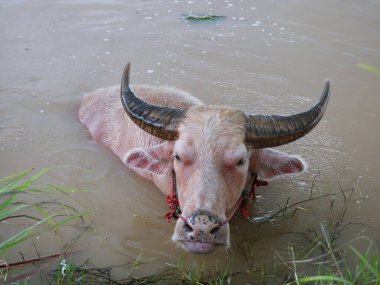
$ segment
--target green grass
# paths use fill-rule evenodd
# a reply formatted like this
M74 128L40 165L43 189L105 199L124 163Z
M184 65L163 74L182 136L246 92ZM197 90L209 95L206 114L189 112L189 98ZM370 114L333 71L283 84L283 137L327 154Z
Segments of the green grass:
M243 272L237 272L233 273L226 269L222 270L215 268L215 272L211 274L201 264L197 266L188 266L181 259L175 264L166 264L168 268L156 274L149 275L142 277L133 276L133 271L137 269L143 264L140 260L141 254L135 261L130 263L130 269L127 278L120 280L110 280L110 274L111 268L85 268L85 266L78 266L70 262L65 262L65 275L62 275L62 266L56 270L56 279L57 284L107 284L111 281L117 284L183 284L214 285L235 284L239 274L243 274ZM370 245L364 253L360 253L354 246L347 246L357 257L357 264L353 270L350 269L351 263L356 261L351 259L350 263L346 260L342 259L333 261L328 258L322 262L314 262L314 268L317 268L317 274L313 275L307 275L297 270L301 270L295 265L302 262L293 260L294 263L292 268L293 274L292 280L282 283L277 282L274 284L296 284L335 285L342 284L353 285L380 284L379 259L379 252L374 247L371 241ZM263 275L263 284L272 284L270 278L266 281Z
M365 237L356 238L341 246L336 248L333 246L327 235L321 234L309 245L311 249L307 251L306 258L319 248L322 248L323 254L311 258L307 258L303 260L295 260L292 248L292 261L285 262L293 272L293 280L286 284L312 284L316 285L335 284L360 285L369 284L380 285L380 259L379 250L372 241ZM315 274L305 274L298 266L303 264L312 264L318 273ZM359 241L368 243L367 249L363 252L361 252L351 244ZM348 253L353 253L356 258L347 258ZM322 232L325 232L324 227L322 227Z
M343 229L350 223L344 221L354 193L359 191L358 180L356 180L352 188L345 190L339 185L340 193L326 194L319 196L325 199L331 196L330 207L330 214L326 217L328 222L324 225L320 224L319 229L314 227L309 227L305 232L304 236L308 242L303 251L294 252L293 246L288 247L289 256L287 262L279 253L278 256L289 273L285 283L288 284L312 284L316 285L329 284L345 284L356 285L373 284L380 285L380 257L378 244L373 243L369 238L363 236L355 238L343 244L339 244ZM341 207L336 208L335 198L340 194L343 203ZM287 205L281 212L286 214L286 210L300 204L297 202L288 206L288 200ZM318 198L319 197L312 197L312 191L309 198L302 203ZM358 250L359 247L362 248L366 246L365 250ZM313 180L311 191L313 190L314 181ZM287 215L294 216L294 212ZM296 255L302 258L296 259Z
M59 266L60 266L59 270L56 271L55 280L57 285L64 284L89 284L88 275L85 270L83 270L74 263L69 261L65 261L67 260L63 258L61 258Z
M204 264L200 265L199 267L195 264L191 266L187 266L182 260L178 260L176 264L166 264L167 268L160 272L155 274L148 275L141 277L135 276L135 272L147 263L141 260L142 252L135 260L121 266L126 269L126 277L120 280L115 280L111 278L111 274L112 267L101 268L91 267L87 267L87 264L77 265L75 263L62 259L60 264L54 273L56 284L142 284L177 284L188 285L192 284L205 285L216 285L231 284L232 274L227 270L219 270L216 267L214 274L205 269Z
M264 270L265 265L261 263L247 270L232 272L227 268L220 268L216 265L211 271L205 269L204 264L194 264L190 267L181 260L166 265L166 269L158 273L141 277L135 275L145 264L141 254L133 261L121 266L125 269L125 278L121 280L113 280L111 275L112 267L98 268L86 263L79 265L72 261L69 254L59 253L20 262L22 266L36 262L52 263L56 269L50 272L50 277L42 278L40 284L49 284L52 277L54 284L183 284L213 285L235 284L239 281L241 276L254 278L253 285L260 277L262 284L271 284L274 279L276 284L313 284L317 285L332 284L343 284L352 285L371 284L380 285L380 256L378 247L368 239L363 237L354 239L348 243L338 246L336 244L342 229L341 225L352 195L357 187L356 183L353 189L339 191L345 202L337 217L327 226L321 226L319 230L309 230L305 236L308 241L308 245L303 252L294 252L293 247L289 247L289 261L275 262L273 272ZM0 262L9 250L15 250L19 245L27 240L45 232L51 232L61 239L59 232L61 227L69 223L78 222L83 223L82 214L77 212L74 208L56 199L57 193L62 194L70 199L69 191L78 190L74 188L64 188L52 186L42 187L33 186L47 170L36 171L28 170L0 179L0 222L11 221L15 222L20 218L31 220L31 224L22 229L17 233L8 236L3 234L6 238L0 242ZM13 263L9 268L0 269L0 284L5 281L14 284L28 284L29 278L41 272L39 268L31 270L21 269ZM356 245L357 241L366 242L367 246L365 250L360 251ZM282 209L280 213L287 213L290 219L295 213ZM42 197L46 200L48 195L54 195L55 200L41 201ZM310 196L305 202L318 198ZM296 259L295 255L303 254L301 259ZM286 210L293 206L287 202ZM298 207L299 203L294 203L294 207ZM281 278L284 283L277 283ZM323 198L330 197L324 194ZM251 261L247 258L247 264ZM349 253L352 257L348 258Z
M349 285L366 284L380 284L380 265L379 252L375 249L370 250L371 246L364 253L360 253L355 247L351 246L349 248L357 255L357 264L354 270L350 270L350 263L346 260L337 261L335 264L339 267L339 269L334 266L326 266L324 265L320 267L318 274L311 276L298 277L292 282L287 284L345 284Z
M4 256L10 250L17 250L17 247L22 243L45 232L51 232L61 240L60 227L74 221L78 221L83 224L83 216L89 213L79 213L72 207L59 200L55 199L51 201L43 201L41 196L46 196L53 192L59 192L68 196L67 192L80 189L51 186L41 187L34 186L35 182L49 170L44 169L40 171L26 170L0 179L0 222L2 223L11 221L15 225L20 218L25 224L25 219L31 221L28 225L14 234L2 234L2 240L0 243L0 260L3 266L0 270L0 283L5 281L15 283L11 280L15 280L16 284L22 284L27 281L30 276L37 272L27 273L23 273L17 276L20 266L29 264L51 258L60 255L56 254L48 256L33 258L33 259L10 263L5 260ZM33 200L36 202L28 202ZM21 277L25 275L25 279ZM17 268L17 270L12 269Z

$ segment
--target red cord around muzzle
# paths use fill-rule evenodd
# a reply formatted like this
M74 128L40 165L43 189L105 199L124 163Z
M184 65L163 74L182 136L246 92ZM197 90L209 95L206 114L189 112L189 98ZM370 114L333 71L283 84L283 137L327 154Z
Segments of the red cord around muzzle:
M252 201L256 200L256 187L264 186L268 186L269 183L267 181L259 180L257 178L257 174L252 174L252 178L243 191L241 196L232 209L226 220L220 223L219 226L226 224L234 215L239 207L241 208L241 215L247 220L249 216L248 212L250 204ZM187 224L187 218L181 215L181 211L177 195L176 178L174 171L173 172L173 182L172 193L166 196L166 202L169 206L169 210L164 216L167 222L170 222L172 218L176 219L178 218L182 219Z

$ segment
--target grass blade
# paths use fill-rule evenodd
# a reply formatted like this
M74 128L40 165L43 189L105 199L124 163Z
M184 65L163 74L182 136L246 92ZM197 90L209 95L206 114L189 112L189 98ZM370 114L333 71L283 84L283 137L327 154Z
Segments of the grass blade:
M321 281L336 282L340 282L337 284L343 284L354 285L354 283L352 283L345 279L337 276L321 275L319 276L302 277L298 279L298 282L303 283L311 282L316 281Z
M378 75L380 75L380 69L370 65L362 63L358 64L357 66L360 68L374 73Z
M376 280L380 280L380 271L377 267L376 269L370 265L366 257L359 253L359 251L352 246L350 246L351 250L355 253L362 263L366 265L366 267L369 271L373 273L373 275L378 279ZM368 250L367 253L369 252Z
M30 205L24 204L20 205L19 205L5 211L6 210L0 210L0 221L4 220L15 212L16 212L23 209L27 207L30 207Z

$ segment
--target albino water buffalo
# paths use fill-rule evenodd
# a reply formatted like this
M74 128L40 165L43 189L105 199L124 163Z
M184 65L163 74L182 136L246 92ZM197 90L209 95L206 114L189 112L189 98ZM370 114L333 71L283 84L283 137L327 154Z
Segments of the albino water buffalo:
M128 167L147 179L151 180L170 200L173 210L166 218L178 216L172 240L180 244L188 251L195 253L209 253L220 246L229 246L229 227L228 220L239 206L243 196L251 188L253 178L269 179L278 175L301 172L307 167L301 158L269 149L292 142L304 136L316 126L324 114L329 98L329 82L326 82L323 92L317 104L306 112L288 116L248 114L237 109L224 106L206 105L196 98L185 92L174 88L139 85L129 86L130 64L128 64L123 73L120 87L116 86L98 90L86 95L83 99L79 112L80 120L89 130L93 138L109 147Z

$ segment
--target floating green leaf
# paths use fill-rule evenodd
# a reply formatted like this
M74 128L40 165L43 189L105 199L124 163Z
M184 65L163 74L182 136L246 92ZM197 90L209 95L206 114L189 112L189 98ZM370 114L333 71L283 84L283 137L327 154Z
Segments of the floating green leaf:
M366 64L362 63L361 63L357 65L358 67L374 73L378 75L380 75L380 69L376 67Z
M192 14L190 15L184 15L183 18L188 21L212 21L221 20L225 18L226 18L226 16L216 15L205 14L203 15L196 15Z

